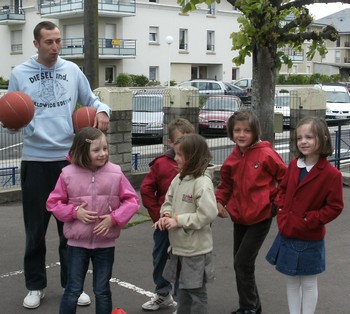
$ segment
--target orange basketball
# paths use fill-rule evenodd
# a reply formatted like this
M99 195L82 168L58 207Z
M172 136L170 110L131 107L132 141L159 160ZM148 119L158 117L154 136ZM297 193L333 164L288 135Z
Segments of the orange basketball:
M32 99L28 95L22 92L16 91L12 91L14 92L9 92L0 98L0 120L5 127L11 129L19 129L25 127L32 119L34 115L35 108Z
M83 106L85 107L81 107L75 111L74 112L72 117L73 123L73 127L76 134L80 129L81 129L85 127L91 126L92 128L96 114L96 109L92 107Z

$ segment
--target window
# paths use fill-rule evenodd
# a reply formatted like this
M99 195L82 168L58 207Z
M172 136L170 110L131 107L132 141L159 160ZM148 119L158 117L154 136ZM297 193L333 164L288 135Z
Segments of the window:
M105 82L107 83L111 83L115 82L116 72L116 67L114 66L107 66L105 69Z
M16 30L18 31L12 31L11 34L11 52L15 53L22 52L22 31L20 30Z
M150 66L149 69L149 80L152 81L156 81L158 80L158 76L159 70L158 66Z
M151 42L158 43L158 34L159 28L157 27L152 26L150 27L149 28L149 41Z
M215 3L211 3L213 4L208 5L208 14L213 15L215 15Z
M153 3L157 3L159 1L155 0L149 0L149 2Z
M207 31L207 51L215 51L215 32L213 31Z
M186 29L180 29L179 32L179 49L183 50L187 50L188 48L188 30Z
M340 51L336 51L335 54L335 63L340 63L341 62L340 58L341 60L340 55Z

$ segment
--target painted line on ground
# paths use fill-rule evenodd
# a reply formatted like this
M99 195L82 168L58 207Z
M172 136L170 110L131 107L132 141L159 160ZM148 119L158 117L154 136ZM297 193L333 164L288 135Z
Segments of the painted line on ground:
M150 298L154 297L155 295L153 292L145 290L135 285L121 280L117 278L112 277L110 280L111 283L115 283L122 287L130 290L139 294L148 296ZM0 275L0 279L16 276L24 274L24 270L17 270L19 271L14 271ZM46 269L50 269L52 268L59 267L61 263L57 262L46 266ZM90 268L87 272L88 274L92 274L93 272Z

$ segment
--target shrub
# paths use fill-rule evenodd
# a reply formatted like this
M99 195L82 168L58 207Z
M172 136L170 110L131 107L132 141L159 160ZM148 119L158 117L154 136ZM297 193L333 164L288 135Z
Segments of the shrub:
M126 87L131 86L132 82L131 76L125 73L119 73L116 79L116 85L119 87Z

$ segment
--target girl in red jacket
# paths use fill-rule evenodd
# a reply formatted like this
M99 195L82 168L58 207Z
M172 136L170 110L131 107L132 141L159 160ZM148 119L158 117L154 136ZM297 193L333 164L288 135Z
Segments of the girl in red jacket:
M236 144L233 150L221 167L221 180L216 191L217 204L220 217L226 217L228 212L234 224L234 267L236 275L236 281L239 298L239 309L232 312L234 314L261 314L261 304L255 280L255 260L270 228L274 209L273 201L277 193L277 185L282 179L285 173L286 165L278 154L273 148L269 142L260 140L261 129L259 121L254 113L248 110L243 110L234 114L229 118L227 126L228 135Z
M279 232L266 258L271 264L276 265L276 269L287 276L287 296L290 314L311 314L315 312L318 297L317 280L317 274L325 271L325 224L336 218L341 212L343 208L343 197L342 176L340 172L326 160L327 156L331 156L333 152L330 134L326 122L322 118L308 117L299 121L295 133L296 158L291 162L280 186L275 202L278 209L277 221Z

